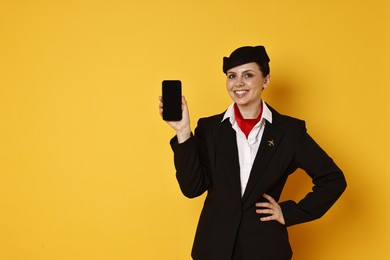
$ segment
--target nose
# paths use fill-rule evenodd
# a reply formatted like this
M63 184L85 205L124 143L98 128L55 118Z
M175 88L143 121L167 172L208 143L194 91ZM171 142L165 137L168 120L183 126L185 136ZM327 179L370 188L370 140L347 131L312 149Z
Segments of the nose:
M236 80L236 82L234 84L235 87L240 87L244 86L244 82L242 78L241 77L237 77Z

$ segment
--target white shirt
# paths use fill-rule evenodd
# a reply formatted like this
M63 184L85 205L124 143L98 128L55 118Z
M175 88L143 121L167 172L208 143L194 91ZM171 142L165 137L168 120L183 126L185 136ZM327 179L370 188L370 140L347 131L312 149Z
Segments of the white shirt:
M239 127L235 119L234 108L234 103L230 105L224 115L222 122L228 118L233 128L236 132L236 137L239 159L240 170L241 190L242 197L248 182L253 163L257 153L264 132L265 124L265 120L272 124L272 113L263 100L262 105L263 108L262 115L259 122L255 125L249 134L247 139L246 137Z

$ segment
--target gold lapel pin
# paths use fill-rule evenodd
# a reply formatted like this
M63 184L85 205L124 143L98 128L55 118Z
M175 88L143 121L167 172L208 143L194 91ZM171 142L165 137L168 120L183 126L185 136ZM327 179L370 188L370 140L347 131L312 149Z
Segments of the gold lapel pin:
M270 147L274 146L274 140L271 140L267 141L267 142Z

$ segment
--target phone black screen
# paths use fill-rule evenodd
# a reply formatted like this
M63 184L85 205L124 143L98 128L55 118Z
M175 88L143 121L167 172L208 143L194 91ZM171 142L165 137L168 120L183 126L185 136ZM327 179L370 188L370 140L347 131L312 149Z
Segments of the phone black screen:
M181 102L182 98L181 81L177 80L164 80L162 83L162 88L163 110L163 120L168 121L180 121L182 118L182 107Z

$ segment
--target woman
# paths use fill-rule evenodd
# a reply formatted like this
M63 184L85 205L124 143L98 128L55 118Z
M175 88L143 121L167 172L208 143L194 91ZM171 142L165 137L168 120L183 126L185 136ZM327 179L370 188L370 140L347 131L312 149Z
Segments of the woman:
M199 120L193 136L191 132L189 116L186 100L182 97L182 121L167 123L176 131L176 136L171 140L177 179L183 194L190 198L196 197L208 191L198 225L192 251L192 257L196 260L221 260L242 259L246 260L273 259L278 260L291 259L292 253L288 239L287 227L319 218L333 205L346 188L346 182L342 172L333 161L315 142L307 133L304 121L280 114L261 99L262 92L270 84L269 58L263 46L247 46L236 49L229 57L223 58L223 72L227 75L226 86L233 103L223 113ZM288 176L300 167L313 179L313 190L297 203L291 200L278 202ZM164 106L160 97L160 115Z

